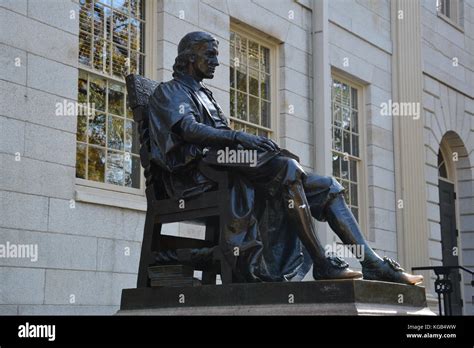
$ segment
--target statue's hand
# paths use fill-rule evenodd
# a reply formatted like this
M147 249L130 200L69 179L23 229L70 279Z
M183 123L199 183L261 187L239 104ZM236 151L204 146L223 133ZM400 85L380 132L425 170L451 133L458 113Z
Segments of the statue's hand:
M237 132L236 140L240 144L245 148L266 151L279 151L279 146L274 142L272 140L262 136L258 136L250 134L243 132Z

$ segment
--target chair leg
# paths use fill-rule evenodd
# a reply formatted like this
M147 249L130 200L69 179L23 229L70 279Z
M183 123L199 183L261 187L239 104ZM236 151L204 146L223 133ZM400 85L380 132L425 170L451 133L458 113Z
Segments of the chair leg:
M150 285L148 274L148 267L152 261L152 241L155 228L157 233L161 233L161 223L155 227L154 220L154 215L149 211L146 216L143 239L142 243L137 282L137 288L149 287Z
M224 256L221 250L219 248L219 257L220 269L220 273L222 284L231 284L233 281L233 277L232 266L228 262ZM227 220L225 212L219 217L218 224L218 230L219 232L218 237L218 241L224 234L223 230ZM219 244L220 246L220 241Z
M218 235L217 234L219 230L217 225L218 221L214 219L210 219L206 224L205 239L206 241L210 241L214 243L216 243L218 239ZM202 274L202 284L208 284L215 285L216 283L216 271L209 270L207 271L203 271Z
M221 259L220 261L221 275L221 279L223 284L231 284L233 281L232 269L231 267L225 259Z

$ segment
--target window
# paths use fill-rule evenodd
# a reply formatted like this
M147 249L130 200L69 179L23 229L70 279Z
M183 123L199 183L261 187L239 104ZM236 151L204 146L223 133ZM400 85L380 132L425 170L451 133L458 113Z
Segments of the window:
M438 173L439 177L446 179L448 179L447 168L445 160L441 151L441 148L438 153Z
M361 203L360 205L361 198L359 193L361 165L360 146L359 101L359 93L358 89L336 78L333 78L331 91L332 103L332 152L333 176L345 187L345 198L347 203L355 217L359 222Z
M144 62L143 39L144 41L143 0L80 0L79 64L99 72L122 79L128 74L142 71Z
M230 37L230 112L231 128L238 130L242 130L252 134L261 135L271 138L272 132L272 124L271 115L273 114L272 109L274 101L272 95L274 88L272 85L274 77L270 46L262 43L255 38L251 37L246 34L232 30Z
M79 105L88 105L91 111L86 115L78 114L77 134L76 177L80 179L138 189L140 188L141 170L139 158L139 142L137 128L128 105L124 77L130 73L144 74L144 42L143 0L80 0L79 62L78 99Z
M442 15L442 17L447 18L453 23L458 26L463 27L463 0L437 0L437 6L438 14Z

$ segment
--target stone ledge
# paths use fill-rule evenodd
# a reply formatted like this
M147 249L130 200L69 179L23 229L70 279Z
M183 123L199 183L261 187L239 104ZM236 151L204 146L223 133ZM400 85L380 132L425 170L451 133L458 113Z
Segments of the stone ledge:
M424 287L405 285L375 281L353 280L337 280L335 281L324 281L215 285L181 288L155 288L123 289L121 308L117 315L435 315L427 307ZM398 302L403 295L403 303Z

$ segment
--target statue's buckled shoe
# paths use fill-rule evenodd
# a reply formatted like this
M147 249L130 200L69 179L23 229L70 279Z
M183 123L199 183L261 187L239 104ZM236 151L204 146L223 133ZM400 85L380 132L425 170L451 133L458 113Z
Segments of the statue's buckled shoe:
M423 282L423 275L413 275L405 272L403 268L394 260L385 256L383 260L379 260L371 263L363 263L363 268L362 270L364 279L369 280L375 280L391 282L404 284L411 285L415 285L419 284Z
M341 258L336 256L327 256L328 264L323 271L321 268L314 265L313 268L313 278L316 280L322 280L345 279L353 279L362 278L362 273L358 271L354 271L349 268L347 263Z

